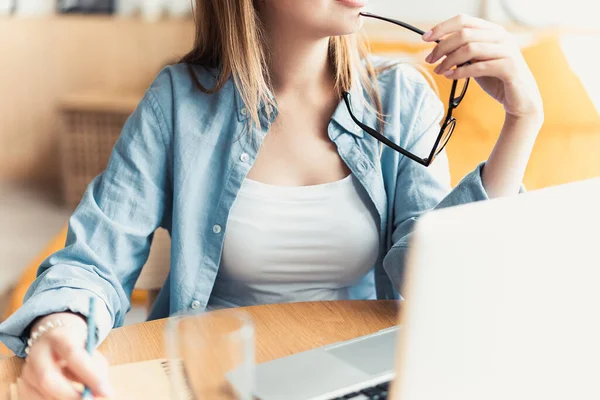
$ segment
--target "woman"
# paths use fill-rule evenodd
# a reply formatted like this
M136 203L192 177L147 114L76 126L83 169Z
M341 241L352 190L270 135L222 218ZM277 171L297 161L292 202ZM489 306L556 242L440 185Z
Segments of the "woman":
M541 100L534 80L515 44L501 27L463 15L441 23L422 37L427 42L440 41L427 61L433 64L446 57L435 72L453 79L472 77L506 109L506 121L490 158L450 191L447 161L443 152L430 167L424 167L384 147L356 127L341 99L343 90L351 93L353 113L368 126L378 126L385 136L414 153L428 152L439 133L442 105L420 74L408 66L374 67L357 45L353 34L360 29L363 0L198 0L196 48L179 64L163 70L125 126L106 171L92 183L71 220L67 247L44 262L22 308L0 327L0 338L19 355L24 357L27 338L50 321L53 326L33 341L23 373L23 390L30 399L78 399L68 379L87 384L97 396L110 394L105 362L98 353L89 358L82 347L86 333L84 319L90 295L98 298L98 339L123 322L132 289L146 259L153 232L162 225L172 236L171 273L151 312L151 318L163 317L180 311L284 301L393 298L401 283L404 254L415 220L426 210L517 194L543 116Z

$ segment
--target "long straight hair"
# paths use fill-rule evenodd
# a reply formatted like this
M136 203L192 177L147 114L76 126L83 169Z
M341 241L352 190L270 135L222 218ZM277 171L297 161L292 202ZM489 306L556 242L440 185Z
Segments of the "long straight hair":
M275 106L274 101L269 94L272 90L268 65L268 51L266 47L265 32L254 0L195 0L194 16L196 29L194 48L179 61L190 66L190 72L197 86L202 92L210 94L218 92L232 76L252 122L256 126L260 126L259 111L262 105ZM382 104L377 79L378 73L368 58L369 51L365 42L355 34L330 38L329 47L329 57L334 76L335 90L341 100L343 91L349 91L357 78L367 93L367 98L353 100L365 102L368 107L376 112L382 131L383 121ZM210 89L201 84L191 70L191 65L201 65L217 69L219 73L216 85Z

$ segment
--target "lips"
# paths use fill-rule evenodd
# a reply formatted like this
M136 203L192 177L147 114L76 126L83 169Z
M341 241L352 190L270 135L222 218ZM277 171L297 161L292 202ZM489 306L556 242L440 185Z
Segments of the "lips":
M340 3L348 7L358 8L362 8L366 6L368 4L368 0L336 0Z

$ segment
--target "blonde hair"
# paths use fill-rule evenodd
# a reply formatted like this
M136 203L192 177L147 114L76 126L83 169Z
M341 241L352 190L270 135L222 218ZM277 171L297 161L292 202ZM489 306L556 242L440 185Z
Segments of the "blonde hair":
M218 92L226 83L232 77L244 103L251 120L255 126L260 126L259 111L262 105L275 106L274 101L270 96L271 86L268 64L268 49L262 44L266 43L261 20L253 0L195 0L195 10L194 15L196 30L194 49L180 60L188 65L192 76L197 86L202 92L210 94ZM380 71L375 69L368 58L369 51L365 42L355 35L331 37L329 45L329 54L334 76L335 90L341 100L343 91L349 91L357 78L367 93L367 99L353 99L366 102L367 106L376 112L382 131L383 119L381 98L376 76ZM191 65L201 65L218 69L220 73L216 84L212 89L202 85L191 70Z

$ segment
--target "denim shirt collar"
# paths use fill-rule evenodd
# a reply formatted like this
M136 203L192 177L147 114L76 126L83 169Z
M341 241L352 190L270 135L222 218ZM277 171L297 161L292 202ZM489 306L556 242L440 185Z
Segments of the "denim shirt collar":
M230 81L234 89L235 103L236 110L239 122L244 122L248 120L251 116L247 109L240 92L232 77ZM262 100L259 106L259 116L261 119L265 119L270 123L274 122L278 114L278 112L276 108L273 109L271 105L266 104ZM268 95L271 100L276 104L276 100L273 94L269 91Z
M364 137L364 132L353 120L346 106L345 102L342 98L333 115L332 120L334 121L348 133L360 138ZM352 110L357 119L362 122L364 117L365 109L362 85L357 80L352 86L349 92Z

